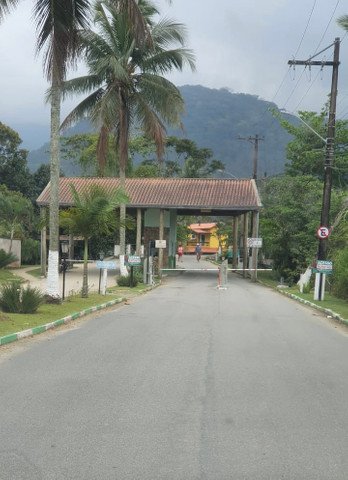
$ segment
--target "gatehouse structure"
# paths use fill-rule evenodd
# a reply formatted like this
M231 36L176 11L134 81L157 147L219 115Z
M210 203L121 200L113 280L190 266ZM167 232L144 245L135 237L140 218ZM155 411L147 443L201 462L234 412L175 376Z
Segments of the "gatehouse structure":
M125 182L125 190L129 200L126 206L127 214L135 217L137 226L135 251L139 255L143 244L147 255L147 250L154 240L165 240L166 247L160 250L159 259L160 267L175 267L175 263L177 228L177 216L212 217L230 217L233 236L234 266L236 269L237 251L243 252L243 268L247 269L248 255L247 240L250 236L254 238L258 238L259 213L262 206L256 184L254 179L177 178L127 178ZM97 185L110 192L120 187L120 180L116 177L61 177L59 183L59 208L67 208L73 206L73 198L71 189L72 185L79 194L93 185ZM49 206L50 196L50 182L36 200L43 214ZM46 227L42 227L41 236L41 263L42 273L46 270L47 253L46 248L47 236ZM252 269L256 269L257 263L257 250L253 249ZM70 251L73 251L73 238L70 236Z

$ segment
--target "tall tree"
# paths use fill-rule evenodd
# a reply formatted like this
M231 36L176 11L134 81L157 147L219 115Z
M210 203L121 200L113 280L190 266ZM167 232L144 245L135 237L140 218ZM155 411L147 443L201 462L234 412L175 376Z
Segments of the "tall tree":
M324 108L319 114L315 112L299 112L299 115L303 122L294 123L282 118L280 114L275 114L280 120L282 127L288 131L294 138L288 143L286 151L288 162L286 166L286 173L294 176L299 175L311 175L323 181L324 173L325 145L323 140L318 137L317 133L325 140L327 132L327 112ZM344 186L348 184L348 120L337 120L335 130L335 162L333 170L333 184L336 186Z
M82 236L84 240L84 263L83 276L82 297L88 297L88 240L94 235L104 236L108 235L116 229L117 225L115 210L121 203L126 201L127 197L119 190L109 192L98 186L93 186L80 194L72 186L72 193L74 201L74 207L60 212L60 222L61 226L66 228L73 234Z
M100 130L98 156L101 168L105 163L109 133L113 132L116 136L121 188L125 185L126 166L129 154L128 149L131 124L141 128L147 136L153 139L156 145L158 158L162 159L165 139L165 124L176 125L180 124L180 116L184 108L184 103L178 88L162 76L175 68L181 70L186 63L194 69L194 60L192 52L184 47L185 41L185 26L169 20L161 20L156 24L153 19L158 12L151 2L139 0L138 4L151 37L150 41L139 43L130 24L128 13L119 6L115 6L111 1L97 2L95 9L95 21L98 31L85 30L81 32L80 37L85 49L88 69L88 75L70 80L64 83L64 93L89 93L88 97L79 104L68 116L63 123L63 127L68 125L85 116L89 116ZM125 252L125 229L121 226L120 235L120 251L122 257ZM125 205L121 205L121 220L125 219ZM168 48L173 44L179 48Z
M59 194L58 190L60 166L59 155L59 135L61 92L61 84L65 77L69 63L74 64L78 50L77 31L87 27L90 8L90 0L35 0L34 5L34 14L37 31L37 52L45 49L44 62L45 73L51 84L50 102L51 106L51 150L50 173L51 188L50 211L50 240L48 266L47 293L51 298L60 299L58 284L58 258L59 236L58 216L59 204ZM132 32L139 42L147 43L148 31L138 4L143 0L113 0L113 4L119 9L124 10L131 21ZM19 0L0 0L0 20L21 2Z
M66 0L62 2L58 0L38 0L35 5L34 11L37 33L37 52L44 50L44 67L45 73L51 85L50 94L51 118L50 159L50 187L51 185L49 211L50 215L49 222L50 235L46 294L53 299L60 299L58 276L59 250L59 176L60 170L59 147L60 111L61 103L61 91L62 83L66 76L68 66L75 63L78 51L78 30L87 27L89 10L89 0Z
M10 243L9 252L12 251L13 240L15 237L23 239L26 233L31 230L31 225L33 221L33 206L28 198L24 197L21 193L9 190L5 185L0 185L0 235L10 238Z

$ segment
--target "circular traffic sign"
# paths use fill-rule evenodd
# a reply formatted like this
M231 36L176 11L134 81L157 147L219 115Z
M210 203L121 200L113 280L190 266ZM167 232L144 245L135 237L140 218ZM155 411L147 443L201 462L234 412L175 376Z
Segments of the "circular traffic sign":
M322 226L320 226L317 231L317 234L320 239L324 239L328 237L330 233L330 232L329 228Z

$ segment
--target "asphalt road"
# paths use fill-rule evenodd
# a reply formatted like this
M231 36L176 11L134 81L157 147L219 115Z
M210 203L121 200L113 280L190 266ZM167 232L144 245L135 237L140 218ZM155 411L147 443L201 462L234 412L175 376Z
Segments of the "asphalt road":
M217 289L215 272L187 272L166 281L164 285L122 307L58 332L35 338L0 352L0 439L0 478L6 480L300 480L347 480L348 473L348 338L347 333L316 313L277 293L236 276L231 276L227 290Z

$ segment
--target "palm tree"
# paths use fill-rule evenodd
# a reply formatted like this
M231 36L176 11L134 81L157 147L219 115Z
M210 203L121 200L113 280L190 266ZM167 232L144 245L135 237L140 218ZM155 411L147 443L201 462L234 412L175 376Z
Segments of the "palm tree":
M105 156L109 134L112 133L116 136L118 153L120 184L123 188L125 184L125 175L128 158L128 146L131 126L135 125L156 143L158 159L162 158L165 142L165 124L180 125L180 117L184 109L184 102L180 92L175 85L161 76L175 69L181 70L186 63L194 70L194 57L191 51L185 48L185 26L167 19L155 23L153 18L158 12L151 2L139 0L138 6L143 13L144 20L151 35L151 41L139 44L130 26L128 14L115 7L112 1L97 2L95 8L95 22L98 32L87 29L81 32L80 39L85 49L87 66L89 71L87 75L64 82L64 94L88 93L89 94L67 117L62 124L63 128L86 116L90 117L100 130L98 153L98 158L101 169L105 163ZM124 227L125 205L121 205L120 214L121 219L120 238L120 258L125 255L125 231ZM178 48L169 48L174 45Z
M53 299L60 300L58 269L59 228L58 224L59 210L59 173L60 169L59 148L59 134L61 95L61 86L64 79L69 65L74 63L79 49L77 31L86 28L88 24L88 18L90 11L90 0L37 0L34 4L34 14L37 32L37 53L45 48L44 63L45 73L51 84L50 100L51 108L51 143L50 174L51 194L49 210L50 216L49 224L50 232L50 237L46 294ZM144 22L137 0L113 0L113 4L117 7L118 11L125 11L131 22L132 30L138 41L143 40L143 43L149 37L147 27ZM21 2L19 0L0 0L0 20Z
M118 226L116 219L115 210L121 203L125 203L128 199L121 190L115 190L110 193L99 186L93 185L88 189L79 194L72 185L71 188L74 201L74 207L60 212L60 225L68 229L71 234L82 236L84 240L84 261L83 276L82 297L88 297L88 240L93 236L103 236L108 235L114 232Z

